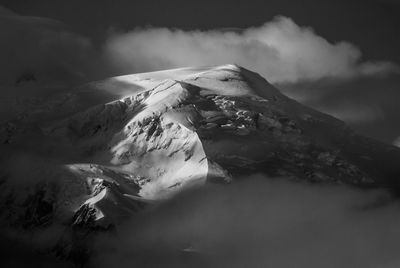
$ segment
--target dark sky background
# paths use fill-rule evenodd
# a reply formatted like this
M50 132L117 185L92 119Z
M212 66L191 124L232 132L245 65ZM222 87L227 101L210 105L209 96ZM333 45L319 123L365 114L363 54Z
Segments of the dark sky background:
M293 1L287 0L206 1L171 0L167 1L101 0L71 0L67 1L47 0L0 0L0 5L20 15L50 18L64 23L72 31L88 38L95 47L101 47L111 31L129 31L139 27L164 27L191 30L197 29L206 30L212 29L257 27L271 20L279 14L292 19L298 25L312 27L318 35L333 43L344 40L357 46L362 52L364 61L386 61L400 65L400 39L398 34L400 27L400 0L338 0L334 1L320 0ZM400 78L398 74L390 74L383 77L360 77L343 81L325 79L314 81L278 85L285 93L308 105L341 118L362 134L391 143L400 135L400 109L398 103L400 99Z

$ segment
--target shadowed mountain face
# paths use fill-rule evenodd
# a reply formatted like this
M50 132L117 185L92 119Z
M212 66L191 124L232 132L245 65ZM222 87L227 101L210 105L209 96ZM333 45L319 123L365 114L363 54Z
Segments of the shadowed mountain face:
M14 224L38 226L56 222L68 222L80 226L109 226L139 210L147 204L166 199L185 189L196 187L209 183L229 183L242 176L251 173L261 173L271 177L282 177L313 182L350 184L359 187L387 187L394 190L398 189L400 149L357 135L339 120L306 107L283 95L263 78L257 74L235 65L225 65L211 68L189 68L123 76L87 84L71 91L53 94L46 99L40 99L22 106L16 116L2 125L1 136L3 154L2 165L2 180L6 190L2 194L8 205L12 204L12 212L4 207L3 217ZM17 192L15 185L25 185Z

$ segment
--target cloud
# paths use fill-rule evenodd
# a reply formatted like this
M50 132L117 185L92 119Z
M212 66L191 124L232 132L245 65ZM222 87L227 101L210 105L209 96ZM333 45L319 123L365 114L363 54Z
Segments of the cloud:
M343 81L333 81L333 79L326 79L317 81L291 84L279 84L279 89L286 95L299 101L303 104L318 110L335 116L349 124L351 128L355 130L359 133L382 141L389 144L393 143L394 137L398 136L400 132L400 115L398 105L398 101L400 98L399 83L400 85L400 75L391 75L383 79L375 77L365 77Z
M189 66L202 66L235 63L260 73L271 82L296 82L304 80L316 80L327 77L342 78L350 78L360 76L373 76L386 74L400 70L397 65L389 62L376 62L362 61L361 50L347 42L331 43L314 32L311 28L299 26L289 18L279 17L259 27L248 28L240 31L236 29L219 29L207 31L194 30L190 31L162 28L139 28L127 33L114 33L108 38L101 51L94 47L90 39L72 32L63 23L51 19L19 15L0 6L0 58L0 83L17 81L24 73L34 73L38 80L57 80L68 81L73 80L86 81L124 73L131 73Z
M3 15L10 16L14 16L17 14L12 11L4 7L0 6L0 16L5 16Z
M358 123L358 124L379 122L384 120L385 116L384 112L380 106L376 105L361 105L354 102L346 102L344 103L339 103L335 106L330 108L324 107L319 107L319 110L329 114L342 120L349 124L353 124Z
M133 219L122 226L117 227L116 233L98 237L91 264L96 267L127 267L138 266L143 267L240 267L398 267L400 263L398 252L400 244L400 234L398 230L400 204L383 191L362 191L336 185L317 185L289 182L281 179L275 180L256 175L237 181L229 186L209 186L198 191L187 193L155 208L135 215Z
M400 222L400 202L384 190L364 190L352 188L343 185L321 184L288 181L283 178L271 179L258 174L243 178L238 178L230 185L209 184L202 188L186 192L164 203L156 204L136 213L132 218L119 224L109 232L95 232L89 237L74 236L63 227L56 223L45 228L29 228L22 234L13 229L0 229L0 242L12 243L12 247L3 247L0 255L7 263L16 263L24 267L35 262L43 263L41 267L54 267L54 263L58 261L68 267L68 260L56 260L48 253L76 239L82 239L83 245L73 243L71 247L81 253L90 252L88 267L117 267L300 267L398 267L400 263L398 252L400 244L400 233L398 229ZM49 176L58 181L61 177L57 171L45 169L47 163L33 156L20 155L12 161L13 178L22 177L14 182L20 195L25 186L26 190L34 188L34 184Z
M229 63L235 63L260 73L271 82L296 82L300 80L315 80L327 77L342 78L349 78L361 76L381 75L400 70L398 66L389 62L376 62L362 61L362 53L356 46L344 41L335 43L331 43L322 37L317 35L311 28L299 26L288 17L276 17L275 19L259 27L248 28L241 31L228 30L192 31L185 31L178 29L156 28L138 29L125 33L113 34L109 39L105 47L107 57L116 68L125 73L148 71L186 66L215 65Z
M0 58L2 59L0 63L0 83L11 83L15 81L25 73L32 73L37 80L57 80L68 81L76 79L83 79L89 75L93 70L94 65L88 64L95 58L92 44L88 38L79 35L71 32L61 22L46 18L26 16L19 15L5 8L0 7Z
M393 145L400 148L400 136L398 137L393 141Z

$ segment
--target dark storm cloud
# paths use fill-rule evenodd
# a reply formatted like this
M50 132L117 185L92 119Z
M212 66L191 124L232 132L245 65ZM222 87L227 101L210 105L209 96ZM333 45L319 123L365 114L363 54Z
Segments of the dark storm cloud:
M139 29L126 33L113 35L109 40L106 46L106 54L115 67L126 73L142 71L149 71L186 66L202 66L235 63L260 73L271 82L293 82L305 80L316 80L328 77L343 79L361 76L371 76L382 75L399 71L398 65L388 62L376 62L362 61L362 55L360 50L350 43L344 41L331 43L317 34L310 28L297 25L292 19L285 17L278 17L271 21L259 27L247 28L241 32L225 30L196 31L185 31L177 29L157 28Z
M94 267L160 267L331 267L398 267L400 263L398 252L400 244L400 233L397 228L400 223L400 203L392 200L386 193L379 191L364 192L342 186L311 185L267 179L261 176L253 176L227 186L206 188L199 191L185 194L159 207L137 215L130 222L117 229L117 235L102 236L98 241L92 261Z
M66 81L84 79L92 72L90 63L93 58L92 44L88 39L68 31L65 25L55 20L44 18L19 15L3 7L0 7L0 56L1 60L0 65L0 82L7 83L13 82L19 78L22 74L27 73L33 74L37 80L61 80Z

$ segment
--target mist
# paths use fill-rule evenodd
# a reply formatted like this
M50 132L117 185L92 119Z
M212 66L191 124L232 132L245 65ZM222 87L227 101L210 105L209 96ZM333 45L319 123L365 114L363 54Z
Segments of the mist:
M398 137L393 141L393 145L397 147L400 147L400 136Z
M389 194L381 190L363 191L339 185L320 185L292 182L282 179L270 179L258 174L235 182L228 186L209 186L203 189L183 194L170 201L135 215L132 220L117 228L117 233L101 236L97 239L91 264L95 267L157 267L161 266L166 267L398 267L400 263L398 252L400 244L400 232L398 228L400 221L400 203L393 200Z
M203 187L186 191L169 200L148 206L135 214L129 219L116 225L113 231L93 233L87 245L89 267L172 267L398 267L400 263L398 252L400 245L400 202L385 189L366 190L335 184L316 184L280 178L270 178L258 173L247 177L237 178L229 185L208 184ZM1 241L13 241L15 246L3 248L3 259L10 264L17 264L21 267L29 266L31 261L39 263L44 267L51 267L55 265L71 265L71 261L56 259L51 250L64 239L68 229L62 222L56 220L50 225L35 229L0 228ZM56 164L30 154L18 154L9 160L10 178L8 185L19 191L18 206L35 191L36 185L47 183L57 185L65 174ZM24 260L16 257L24 255ZM64 191L56 190L56 194Z

